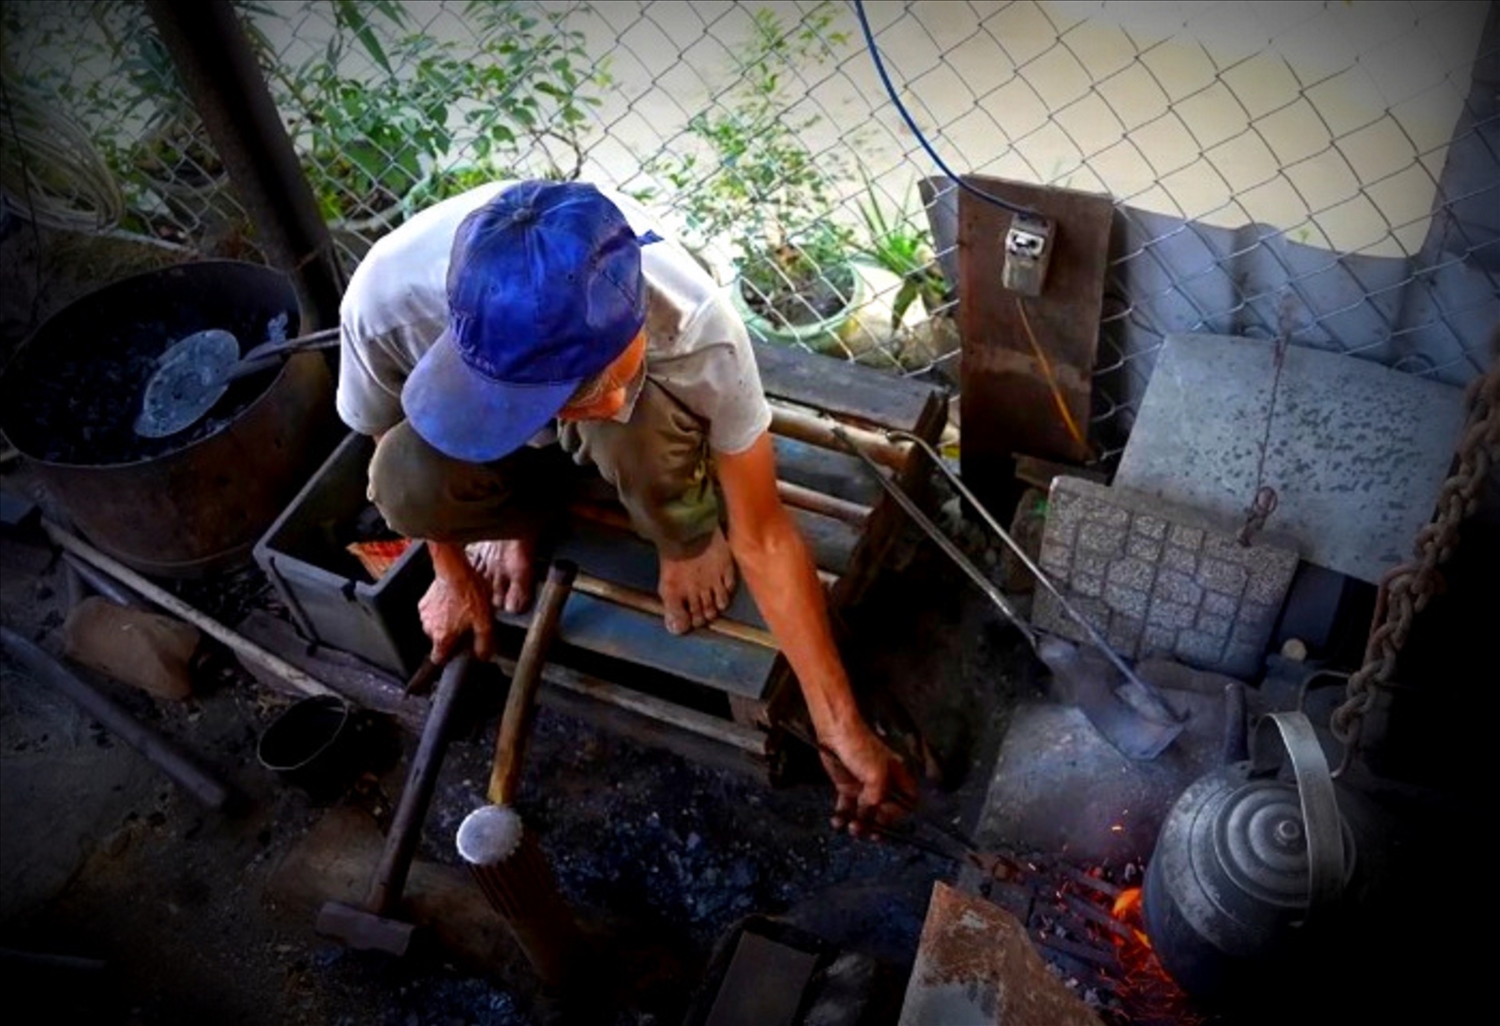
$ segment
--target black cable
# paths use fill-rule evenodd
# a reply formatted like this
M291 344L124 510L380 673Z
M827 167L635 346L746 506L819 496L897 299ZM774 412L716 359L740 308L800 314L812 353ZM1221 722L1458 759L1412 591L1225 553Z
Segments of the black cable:
M855 7L868 50L883 84L894 105L927 153L948 178L961 188L977 197L1013 213L1022 214L1034 214L1032 209L1015 204L971 186L951 170L933 148L918 125L901 100L885 68L866 16L862 0L855 0Z

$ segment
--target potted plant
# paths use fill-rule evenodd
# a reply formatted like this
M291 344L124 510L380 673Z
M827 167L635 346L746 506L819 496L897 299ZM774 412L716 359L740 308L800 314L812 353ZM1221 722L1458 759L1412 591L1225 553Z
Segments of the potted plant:
M846 167L839 155L811 151L805 133L821 120L815 115L798 120L787 114L793 108L793 85L801 68L826 62L846 37L830 30L836 11L826 1L812 10L799 25L788 27L768 8L753 12L750 42L736 57L737 79L716 109L690 118L688 132L698 149L652 162L650 169L672 183L691 238L701 250L727 241L736 279L731 293L753 335L761 340L803 345L820 352L839 352L848 314L862 299L862 282L851 265L852 231L829 218Z

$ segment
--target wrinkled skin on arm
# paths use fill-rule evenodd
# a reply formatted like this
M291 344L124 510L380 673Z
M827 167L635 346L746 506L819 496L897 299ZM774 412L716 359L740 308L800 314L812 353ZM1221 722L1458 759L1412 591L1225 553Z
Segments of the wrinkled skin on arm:
M828 750L820 754L838 793L832 825L860 836L895 821L902 813L899 795L909 804L916 794L914 779L899 758L871 730L858 709L832 635L823 589L808 549L777 493L774 454L769 434L763 433L747 451L731 455L715 454L715 464L728 509L729 543L742 575L800 683L818 740Z

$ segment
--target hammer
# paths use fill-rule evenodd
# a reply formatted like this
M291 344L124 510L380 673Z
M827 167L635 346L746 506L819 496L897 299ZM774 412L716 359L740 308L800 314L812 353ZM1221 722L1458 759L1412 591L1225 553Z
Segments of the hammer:
M459 692L470 665L472 655L465 649L454 656L442 671L413 761L362 908L331 901L324 904L316 920L316 932L340 940L355 949L384 951L397 956L406 954L416 925L393 916L399 904L447 744L449 726Z
M505 921L543 985L555 988L565 980L570 960L580 944L576 921L563 899L532 831L527 831L512 804L518 789L526 745L545 654L556 633L563 606L577 574L576 565L560 559L551 566L517 660L499 729L487 796L489 803L471 812L459 827L456 846L493 908Z

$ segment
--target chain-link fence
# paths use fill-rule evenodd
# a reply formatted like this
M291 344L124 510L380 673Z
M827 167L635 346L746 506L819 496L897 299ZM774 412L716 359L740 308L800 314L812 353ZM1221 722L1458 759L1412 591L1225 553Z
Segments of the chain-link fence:
M236 5L312 189L348 263L415 210L488 179L529 176L581 177L624 190L658 207L729 290L758 336L899 372L958 380L956 189L940 168L1108 195L1117 210L1094 383L1094 435L1105 458L1119 453L1165 333L1190 331L1274 337L1363 357L1459 385L1488 365L1500 262L1500 132L1495 111L1497 21L1488 2L1085 3L1054 0L1011 2L687 2L531 3L239 0ZM4 7L6 219L145 241L176 253L257 258L256 240L141 4L126 2L12 2ZM889 88L877 73L872 44L889 74Z

